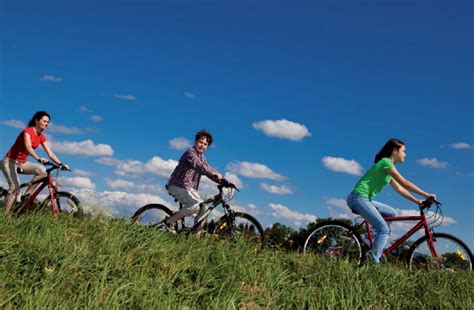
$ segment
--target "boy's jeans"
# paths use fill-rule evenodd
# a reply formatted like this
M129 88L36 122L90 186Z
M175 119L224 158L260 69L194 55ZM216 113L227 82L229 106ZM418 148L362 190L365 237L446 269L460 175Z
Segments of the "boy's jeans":
M370 201L368 198L352 193L347 196L347 203L350 208L355 211L368 221L372 228L375 234L375 238L373 246L370 252L371 257L375 262L379 263L382 255L384 247L388 239L390 233L390 229L383 217L396 216L397 212L394 208L376 201Z

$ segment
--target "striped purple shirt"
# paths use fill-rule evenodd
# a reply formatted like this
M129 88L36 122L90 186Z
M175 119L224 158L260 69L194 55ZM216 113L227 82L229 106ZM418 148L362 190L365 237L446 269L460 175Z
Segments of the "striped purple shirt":
M204 155L197 152L194 147L192 147L187 149L185 153L181 157L178 164L169 179L167 185L171 185L183 188L193 188L197 190L200 182L201 174L211 178L213 174L217 173L208 163Z

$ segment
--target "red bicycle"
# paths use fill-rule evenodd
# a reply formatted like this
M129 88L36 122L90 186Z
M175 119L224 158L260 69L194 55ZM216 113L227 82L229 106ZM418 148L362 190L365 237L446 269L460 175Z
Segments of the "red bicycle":
M20 188L24 188L34 184L39 184L36 189L31 195L24 197L21 201L14 204L12 209L14 214L20 214L30 210L45 210L45 208L50 208L56 218L58 213L65 213L77 216L82 216L83 212L82 206L76 196L68 192L58 191L58 188L56 180L59 175L59 171L69 170L62 165L58 165L51 162L45 164L45 166L52 166L46 170L47 174L45 177L34 182L24 183L20 185ZM38 194L47 186L50 194L42 201L38 201L36 198ZM0 187L0 198L8 194L8 190Z
M473 260L472 253L466 244L457 237L444 233L434 232L434 227L441 225L443 217L440 203L434 200L425 200L419 207L420 215L408 216L384 217L387 222L418 221L413 227L384 251L384 256L389 258L389 254L397 256L405 252L408 265L410 269L421 268L427 269L472 270ZM346 259L361 264L364 260L368 251L373 247L373 235L369 223L365 220L354 226L345 223L339 220L333 220L317 224L309 233L304 245L304 252L317 254L335 259ZM405 242L420 229L425 234L409 246L408 251L404 251ZM425 211L430 209L434 204L437 209L426 216Z

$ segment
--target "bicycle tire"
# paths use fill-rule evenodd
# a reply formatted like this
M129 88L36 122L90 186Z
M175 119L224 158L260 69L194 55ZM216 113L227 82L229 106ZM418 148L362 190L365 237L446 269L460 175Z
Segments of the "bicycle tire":
M76 196L71 193L67 192L56 192L54 197L56 210L61 209L60 213L72 215L78 217L83 217L83 208L79 200ZM41 205L39 210L47 210L45 209L51 210L51 194L45 198Z
M310 232L304 243L303 251L306 255L308 253L339 260L342 259L354 262L359 265L363 259L363 242L359 233L355 231L350 225L337 221L327 221L316 225Z
M163 222L174 214L169 208L163 205L159 204L148 204L138 209L133 215L131 219L132 223L141 225L147 227L154 228L160 231L166 231ZM177 221L175 225L174 229L178 232L183 229L183 221Z
M438 255L438 259L433 258L428 246L428 237L424 236L418 239L409 250L408 255L408 264L410 270L419 269L435 270L440 269L444 269L457 271L464 270L472 270L473 260L472 253L467 245L462 241L456 237L445 233L433 233L433 238L436 250Z
M231 215L225 215L218 219L215 223L214 229L212 230L212 234L225 238L230 238L236 240L241 237L245 239L249 243L257 245L259 247L263 247L264 238L263 229L260 223L252 216L248 214L241 212L236 212Z

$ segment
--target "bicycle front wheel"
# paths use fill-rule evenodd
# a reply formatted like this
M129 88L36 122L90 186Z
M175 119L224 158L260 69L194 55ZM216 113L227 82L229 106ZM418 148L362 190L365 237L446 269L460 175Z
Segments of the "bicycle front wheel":
M303 251L305 253L314 254L333 259L343 259L360 264L362 260L362 240L360 234L354 231L351 226L345 224L337 221L329 221L316 225L315 227L310 233L305 242Z
M230 238L236 240L239 238L241 238L252 244L256 245L260 248L263 244L263 229L261 225L255 218L248 214L240 212L236 212L232 215L226 215L222 217L215 223L215 227L212 233L218 236L225 238Z
M465 243L457 238L451 235L443 233L433 233L433 244L434 248L430 250L429 239L426 235L417 240L409 250L408 259L408 263L411 270L420 268L430 270L444 269L456 271L463 270L472 270L472 262L473 260L472 253ZM435 257L435 252L437 257Z
M132 217L132 223L148 227L154 228L161 231L166 231L166 228L164 226L163 222L174 214L168 207L160 204L148 204L138 209ZM180 232L181 228L177 226L179 226L183 223L179 220L176 224L175 230Z
M66 214L75 216L80 217L83 215L83 208L78 198L72 194L68 192L56 192L54 196L54 206L58 213ZM42 202L41 210L47 209L52 210L52 200L50 195Z

